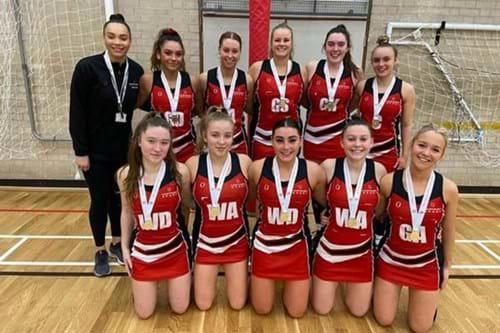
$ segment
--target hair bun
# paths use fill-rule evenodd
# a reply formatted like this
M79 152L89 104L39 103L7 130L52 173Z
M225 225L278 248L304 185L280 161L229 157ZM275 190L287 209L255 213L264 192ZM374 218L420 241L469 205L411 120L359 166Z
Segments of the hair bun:
M109 20L111 22L118 22L125 23L125 19L123 15L119 13L114 14L110 15Z
M379 46L388 45L390 44L390 40L389 36L385 34L378 37L376 42Z
M340 24L335 27L335 28L339 30L346 31L347 29L345 25L344 24Z
M162 35L173 36L179 36L179 33L175 30L171 28L166 28L167 29L163 29L161 32Z

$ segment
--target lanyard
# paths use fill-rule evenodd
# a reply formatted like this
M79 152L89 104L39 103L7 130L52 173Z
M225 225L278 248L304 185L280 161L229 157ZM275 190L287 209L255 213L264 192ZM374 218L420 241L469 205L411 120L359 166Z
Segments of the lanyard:
M126 61L126 65L123 79L122 84L120 90L119 90L114 72L112 66L108 51L105 51L104 56L104 60L107 68L110 73L111 78L111 82L116 95L118 107L119 112L122 113L124 97L125 97L126 89L128 83L129 69L129 63L127 58Z
M153 208L155 202L160 188L161 183L165 175L166 171L166 165L164 161L162 161L158 172L156 176L155 182L149 200L147 199L145 187L144 183L143 178L138 179L140 180L138 185L139 189L140 200L145 222L145 225L151 226L151 219L152 221L151 215ZM141 174L145 171L141 170Z
M174 94L172 97L172 93L169 86L168 81L163 71L161 71L161 80L167 95L170 104L171 110L169 111L173 112L177 112L177 108L179 100L180 91L181 83L182 80L180 72L177 73L176 85L175 86Z
M286 88L287 78L290 71L291 71L292 63L289 59L287 65L287 70L284 78L282 82L281 81L279 77L277 69L275 65L274 60L272 57L270 60L270 66L277 86L279 91L280 97L282 99L284 99L286 94Z
M328 95L328 99L330 102L334 102L336 92L340 81L344 70L344 66L342 62L340 64L338 70L336 74L335 79L333 86L332 87L331 79L328 67L328 63L326 60L324 66L324 71L325 79L327 87Z
M277 161L276 156L273 161L272 169L277 193L279 202L280 203L281 211L288 212L290 202L292 195L293 189L298 171L298 158L295 158L294 164L291 171L286 192L284 195L283 190L281 183L281 178Z
M420 229L430 198L433 188L435 180L435 174L433 170L427 182L427 183L421 204L418 210L417 209L413 184L409 168L404 170L404 175L408 194L411 217L412 227L413 231L417 231Z
M364 161L362 168L359 174L355 190L353 195L351 176L346 158L343 162L343 167L345 183L345 187L348 199L349 211L349 218L355 219L358 208L364 180L365 175L366 171L366 161Z
M209 154L208 152L206 158L207 166L207 170L209 186L212 207L218 206L220 196L225 179L229 173L231 166L231 155L229 152L224 164L219 177L219 178L216 184L215 182L213 169L213 165Z
M373 97L373 120L377 120L381 119L380 116L381 111L392 90L394 86L396 81L396 77L394 76L393 76L389 85L383 95L382 99L379 102L378 85L376 76L375 78L374 78L372 83Z
M224 108L229 111L230 110L233 96L238 75L238 71L236 67L235 69L232 78L230 86L229 91L226 96L226 91L225 87L224 80L220 66L218 66L217 69L217 77L223 101Z

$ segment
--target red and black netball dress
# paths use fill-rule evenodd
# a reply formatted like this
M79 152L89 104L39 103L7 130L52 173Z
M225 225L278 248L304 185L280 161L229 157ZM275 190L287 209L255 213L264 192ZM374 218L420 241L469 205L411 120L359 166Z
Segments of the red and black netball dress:
M352 98L354 85L351 72L342 66L343 70L341 74L339 83L335 85L336 78L331 78L331 86L336 87L334 97L330 100L325 75L325 70L326 60L323 59L318 62L315 72L309 84L307 91L307 95L310 107L306 123L304 138L304 157L307 159L321 162L329 158L337 158L345 156L344 151L341 146L341 134L349 115L349 104Z
M246 75L244 71L237 69L237 75L231 98L230 107L228 108L225 106L218 78L217 69L219 68L212 68L207 73L207 83L205 101L206 107L214 106L226 107L234 122L233 146L232 147L233 151L244 154L249 154L248 149L246 132L242 122L243 116L247 102L248 94L247 88ZM225 96L230 99L231 86L225 84Z
M310 235L306 217L307 208L311 198L312 192L307 175L307 165L305 159L298 159L298 169L288 209L288 217L284 219L280 218L283 214L277 192L272 168L273 158L267 157L264 163L261 176L257 186L258 201L260 205L260 216L254 231L251 265L251 271L253 275L262 278L282 280L304 280L310 277L309 257ZM289 182L281 182L284 191L287 187Z
M376 274L383 279L396 284L424 290L438 290L443 277L443 254L441 242L442 222L445 216L446 206L443 197L443 176L435 171L435 180L427 208L424 214L422 223L417 238L412 238L412 220L408 194L403 185L403 170L398 170L394 172L392 188L387 207L387 211L389 215L391 224L388 239L382 248L376 262ZM421 204L422 196L416 198L417 208Z
M399 138L400 132L400 122L403 112L402 79L396 78L393 86L387 99L383 105L380 112L380 118L374 122L374 102L372 85L375 78L371 78L366 81L360 101L359 109L363 120L372 125L372 133L374 140L374 144L370 152L369 157L383 164L388 173L395 170L398 158L400 154L400 142ZM379 94L379 100L381 100L383 94Z
M132 279L142 281L156 281L178 277L188 273L190 269L189 252L189 237L181 211L181 192L171 172L167 169L154 204L151 216L153 224L148 225L145 220L138 191L134 196L132 205L136 222L137 235L132 245L131 257L133 266L132 271ZM153 186L145 185L146 193L149 199Z
M376 179L374 161L366 159L366 169L359 199L359 203L354 224L349 224L349 209L348 198L345 185L345 178L343 165L346 161L342 158L336 160L334 175L328 187L327 195L330 214L330 223L323 232L317 247L314 262L314 274L323 280L346 282L369 282L373 280L373 256L372 245L374 212L379 199L379 187Z
M181 81L179 94L176 109L172 110L171 102L165 89L161 76L162 71L153 71L153 85L151 93L151 105L154 111L165 113L166 118L170 123L172 127L173 141L173 148L177 161L184 163L189 157L193 156L195 151L194 136L194 130L192 124L192 112L195 106L195 93L191 85L190 77L188 73L183 71L180 72ZM171 95L176 95L175 88Z
M210 214L211 198L207 168L207 153L199 155L198 170L193 186L193 196L196 203L196 214L193 229L194 259L196 263L205 264L222 264L239 262L248 259L249 251L248 231L245 214L243 210L248 191L248 182L241 170L239 159L237 153L231 153L231 169L224 181L218 203L219 207L217 216Z
M287 117L299 122L299 107L304 87L304 83L302 78L299 64L291 60L290 70L286 78L286 85L285 96L282 97L271 68L270 58L263 61L261 69L255 85L255 93L257 105L256 112L252 118L251 134L252 142L252 157L254 161L265 157L274 156L274 151L271 145L271 136L274 123ZM284 76L279 78L283 84Z

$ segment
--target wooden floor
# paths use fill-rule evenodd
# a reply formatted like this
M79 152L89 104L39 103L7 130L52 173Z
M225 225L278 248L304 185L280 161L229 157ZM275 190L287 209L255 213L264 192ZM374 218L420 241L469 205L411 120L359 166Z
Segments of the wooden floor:
M0 189L0 324L0 332L218 332L329 332L408 332L405 314L407 292L403 292L399 314L392 327L384 328L377 325L370 313L364 318L355 318L347 314L339 296L336 302L336 311L328 316L318 316L311 310L300 320L291 319L284 314L282 305L277 303L272 315L259 316L247 305L243 311L230 311L223 290L223 277L219 278L219 294L215 305L210 311L200 312L192 305L187 313L179 316L171 313L162 297L154 317L144 321L136 318L133 309L130 282L122 267L112 265L114 276L100 279L93 277L93 245L87 220L88 194L83 190L50 191L18 189ZM488 197L468 197L461 199L457 229L457 243L452 278L448 286L441 294L438 319L433 332L500 332L500 198ZM165 286L160 286L160 295L165 295Z

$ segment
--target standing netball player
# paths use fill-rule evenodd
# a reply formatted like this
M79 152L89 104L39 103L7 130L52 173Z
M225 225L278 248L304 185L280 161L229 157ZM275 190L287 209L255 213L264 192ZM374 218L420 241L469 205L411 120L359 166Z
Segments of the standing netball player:
M249 73L255 83L255 99L256 103L255 112L252 117L250 136L252 140L252 159L256 160L274 155L271 139L272 128L275 123L288 117L295 121L299 121L299 108L305 84L307 83L307 74L305 69L291 59L293 47L293 31L285 22L273 27L271 34L270 48L271 58L254 63L249 69Z
M198 88L198 78L193 76L186 72L184 63L185 51L181 37L174 29L161 29L154 44L151 59L152 72L145 73L140 80L140 91L137 105L145 109L151 108L155 111L163 113L172 126L173 132L173 148L177 161L184 163L190 157L195 154L194 131L192 120L196 98L195 92Z
M200 75L200 94L204 99L203 103L207 109L211 106L224 107L232 118L234 125L233 144L232 148L236 153L249 154L246 128L243 124L243 118L244 112L251 113L253 94L253 82L250 76L237 67L240 58L242 43L241 38L237 33L228 31L222 34L219 39L219 50L220 65Z
M360 95L359 108L362 119L372 126L374 141L369 157L383 164L388 172L404 168L406 165L410 149L410 141L415 105L415 92L412 85L396 77L395 69L398 59L397 49L390 44L387 36L382 36L377 39L377 46L372 50L371 61L375 77L360 81L356 88L356 101Z
M190 175L186 166L175 161L172 144L172 132L169 124L161 115L152 112L139 123L134 133L129 153L129 163L118 171L117 176L120 188L122 204L121 220L122 232L122 248L126 269L132 280L132 288L135 310L139 317L145 319L153 314L156 306L158 282L166 280L168 284L168 301L173 312L182 313L186 311L189 305L190 288L191 282L188 243L190 239L181 214L181 201L190 202ZM134 228L137 232L135 240L130 244L128 243Z
M325 177L323 169L315 163L297 157L302 141L300 127L296 121L286 118L277 122L272 129L272 145L275 155L252 163L249 173L251 196L256 195L260 204L257 224L254 231L253 245L251 261L251 301L256 312L260 314L269 313L273 307L277 280L284 280L283 299L284 307L289 315L296 318L302 317L307 309L310 281L310 267L309 263L310 237L306 216L308 207L312 196L321 203L325 205Z
M195 302L200 310L209 310L217 293L217 278L220 266L224 269L225 275L227 295L230 306L234 309L239 310L245 305L247 297L247 271L249 250L248 231L244 210L244 206L248 192L247 174L251 161L247 155L231 152L234 129L232 117L227 114L226 109L211 106L200 123L200 136L209 152L190 158L186 164L190 171L193 188L192 192L197 208L193 230Z
M351 120L346 125L341 135L342 139L341 144L346 158L327 159L322 164L329 182L327 193L327 202L330 215L328 226L321 232L314 260L313 277L312 305L316 312L327 315L333 307L336 291L339 283L343 283L344 289L344 302L351 313L356 316L364 316L370 307L374 274L374 260L372 247L373 231L373 219L376 207L379 201L379 181L385 173L385 168L379 163L366 158L373 143L370 127L363 120Z
M304 158L320 163L327 159L335 159L345 156L341 143L341 134L349 116L349 108L356 84L363 76L362 70L353 63L350 51L352 46L350 35L345 26L341 24L331 29L327 34L323 44L323 49L326 55L326 59L311 62L307 66L309 84L307 90L307 95L309 110L305 127L304 142Z
M387 213L390 219L390 231L388 240L382 248L376 263L376 275L374 291L374 314L377 321L384 326L392 323L396 315L401 289L404 285L409 288L408 314L409 326L413 332L426 332L431 329L436 315L440 289L445 287L450 273L455 236L455 225L458 201L458 187L435 170L436 165L443 157L447 144L445 130L437 129L431 124L421 128L411 142L411 157L409 165L406 169L396 171L383 177L381 181L381 199L387 203Z
M69 127L75 154L75 164L83 173L89 189L91 203L89 211L89 219L96 248L94 274L99 277L111 274L105 243L105 235L108 216L111 224L112 242L110 249L110 255L123 265L120 241L120 200L114 177L117 169L126 163L128 145L131 133L131 121L137 98L139 79L143 73L141 66L126 56L131 44L131 31L121 14L115 14L104 24L103 33L106 52L84 58L76 65L71 82Z

